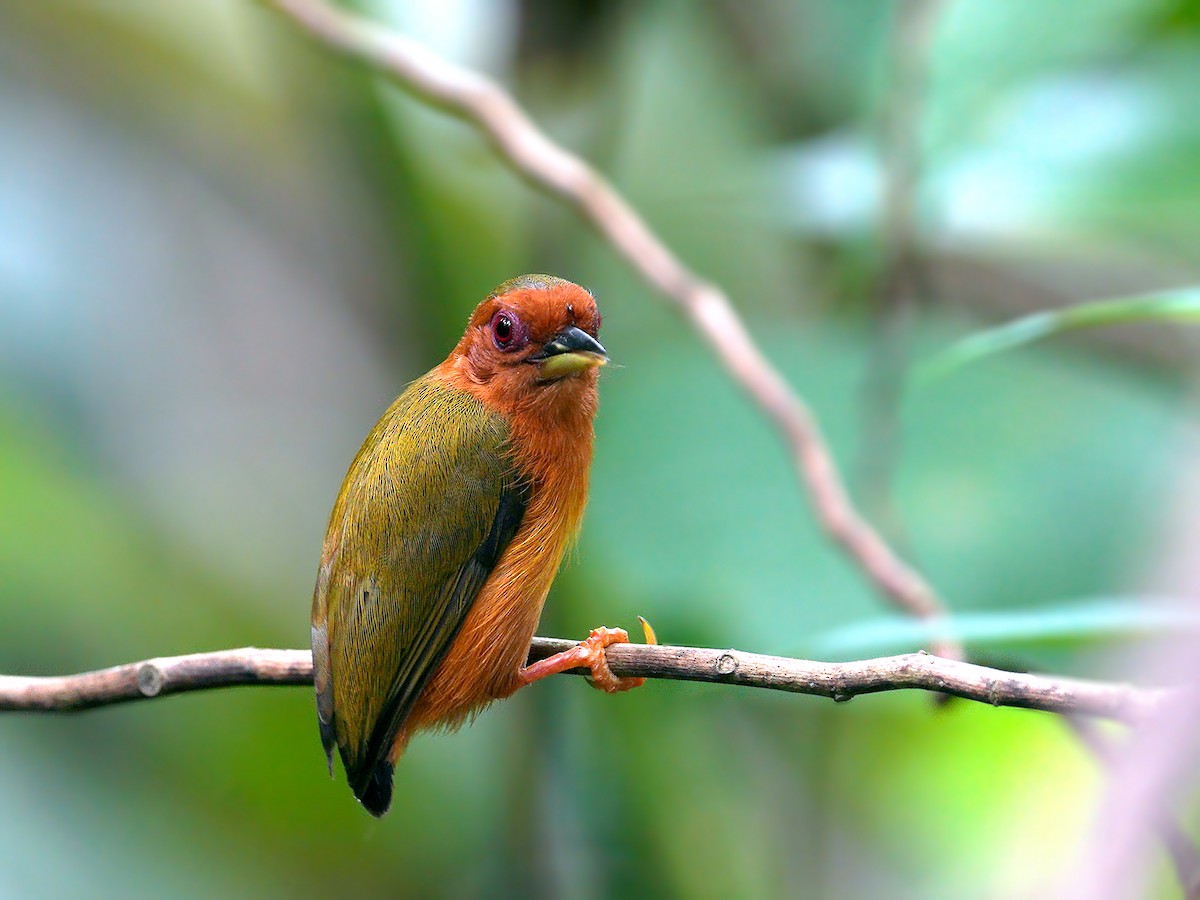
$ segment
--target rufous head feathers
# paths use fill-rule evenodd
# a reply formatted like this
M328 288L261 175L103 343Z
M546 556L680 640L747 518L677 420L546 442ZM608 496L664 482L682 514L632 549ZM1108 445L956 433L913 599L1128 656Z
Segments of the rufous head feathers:
M592 294L575 284L549 275L524 275L501 284L473 312L464 335L444 365L477 387L473 392L504 409L543 403L556 407L572 400L585 401L594 396L599 367L607 363L608 355L598 339L601 317Z

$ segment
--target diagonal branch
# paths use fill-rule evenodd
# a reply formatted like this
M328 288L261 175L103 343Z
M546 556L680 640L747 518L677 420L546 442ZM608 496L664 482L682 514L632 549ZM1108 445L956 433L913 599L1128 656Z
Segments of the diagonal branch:
M1182 691L1002 671L921 653L850 662L832 663L763 655L732 650L656 645L618 644L605 650L612 670L618 676L719 683L821 696L843 702L861 694L911 689L946 693L994 705L1094 716L1134 723L1160 711ZM183 692L239 685L301 685L313 682L310 651L244 648L152 659L74 675L46 677L0 676L0 711L72 711ZM528 660L535 661L576 646L571 640L535 637Z
M783 435L810 495L818 522L884 595L908 613L931 620L943 616L943 607L934 590L916 570L903 561L854 507L819 427L809 409L761 352L724 293L689 270L654 233L632 207L589 165L551 141L500 86L479 74L448 62L414 41L339 10L323 0L265 0L320 42L364 63L424 101L474 126L492 145L498 156L534 185L549 192L575 207L640 275L685 314L735 380ZM944 640L941 652L958 657L958 648Z

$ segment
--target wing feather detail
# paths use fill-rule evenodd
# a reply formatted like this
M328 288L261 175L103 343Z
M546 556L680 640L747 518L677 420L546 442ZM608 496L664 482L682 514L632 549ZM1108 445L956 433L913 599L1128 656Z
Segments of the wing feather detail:
M319 723L328 755L336 742L355 795L364 796L425 685L446 653L479 592L520 525L529 493L509 457L507 423L473 396L426 376L409 387L377 423L351 466L331 516L313 603L313 652Z

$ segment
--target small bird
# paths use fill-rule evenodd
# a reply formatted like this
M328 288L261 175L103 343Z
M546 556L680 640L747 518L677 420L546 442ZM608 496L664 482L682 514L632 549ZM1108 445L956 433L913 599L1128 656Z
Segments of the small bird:
M598 396L598 371L609 359L598 339L601 317L592 294L577 285L549 275L524 275L501 284L473 311L463 337L445 361L408 386L371 430L350 467L334 505L324 542L312 606L312 652L320 734L331 773L336 744L353 792L370 814L381 817L391 804L393 768L415 731L433 728L454 729L485 706L542 677L576 667L589 667L594 685L611 693L640 685L643 679L616 678L608 667L603 648L629 639L624 629L597 628L576 647L526 667L527 652L546 597L564 553L578 531L586 503ZM642 620L649 643L654 633Z

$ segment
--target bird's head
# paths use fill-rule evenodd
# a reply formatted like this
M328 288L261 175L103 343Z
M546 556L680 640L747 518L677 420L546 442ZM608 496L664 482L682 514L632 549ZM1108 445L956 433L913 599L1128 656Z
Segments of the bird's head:
M474 310L464 335L446 363L481 388L486 395L500 405L571 401L594 397L599 368L609 359L598 339L601 317L592 294L575 284L549 275L524 275L501 284Z

